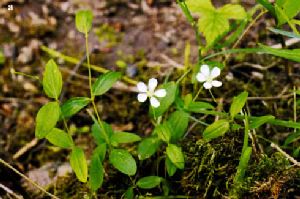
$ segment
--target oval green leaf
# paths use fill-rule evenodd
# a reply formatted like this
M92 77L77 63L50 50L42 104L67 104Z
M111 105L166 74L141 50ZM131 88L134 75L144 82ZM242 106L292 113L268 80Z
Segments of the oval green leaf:
M112 144L118 145L119 144L129 143L136 142L141 140L141 137L137 135L132 133L122 132L117 132L112 135L111 140Z
M167 156L165 160L165 164L167 171L167 172L169 176L173 176L175 173L177 169L177 168L171 161Z
M203 138L208 141L212 139L216 138L225 134L229 129L229 123L228 121L223 119L224 120L219 120L215 122L206 128L203 133Z
M68 118L74 115L79 112L79 111L90 103L90 98L84 97L75 97L66 101L61 107L61 118Z
M91 11L89 10L82 10L77 12L75 17L76 27L79 32L86 34L89 32L92 26L93 15Z
M60 129L56 128L53 128L50 133L47 134L46 139L51 143L56 146L63 148L71 148L74 144L71 136L64 131Z
M183 111L175 111L175 112L171 114L168 120L169 125L171 129L171 132L172 142L176 142L180 139L182 138L185 133L188 126L189 118L189 114Z
M242 93L235 97L234 98L230 108L230 114L233 119L240 111L241 111L245 104L247 100L248 94L249 93L245 91L243 92Z
M70 155L70 164L75 173L78 180L85 183L86 182L87 182L88 171L87 166L87 162L85 157L84 152L81 148L75 147L74 147Z
M113 149L110 154L109 156L109 160L112 165L118 170L123 173L130 176L135 175L137 168L135 159L132 156L128 151L121 149Z
M61 92L62 86L62 77L61 73L58 68L58 67L53 59L50 59L46 65L45 71L43 75L43 88L47 96L51 98L58 99L59 96Z
M274 120L275 118L275 117L270 115L268 116L264 116L252 118L250 118L250 122L249 127L251 129L255 129L268 122L271 120Z
M113 130L111 126L112 125L107 124L107 123L102 121L103 128L102 128L98 122L96 121L92 126L92 135L94 138L98 146L99 144L105 143L110 144L110 138L113 134ZM103 129L104 128L105 131L103 131Z
M137 185L139 188L146 189L151 189L157 187L155 186L159 186L163 179L164 178L162 178L158 176L146 176L148 177L144 177L138 180Z
M99 76L95 82L92 87L92 94L96 96L101 95L108 91L116 82L117 81L121 78L121 73L119 72L108 72L104 74L100 76Z
M171 162L179 169L183 169L184 167L184 156L182 152L181 148L173 144L169 144L166 150L167 155Z
M162 123L164 124L160 124L155 127L154 132L155 133L156 133L161 140L167 142L165 143L169 143L171 137L171 133L170 128L168 123Z
M205 102L191 102L187 105L186 110L189 112L198 113L202 113L201 111L209 109L214 109L214 106L209 103Z
M100 159L102 163L105 158L107 147L106 148L106 143L101 143L103 144L100 144L95 148L93 152L93 156L98 156Z
M102 163L99 156L95 155L93 155L91 160L89 174L89 183L90 187L93 191L97 191L102 185L103 181L103 177L104 175Z
M161 143L161 141L156 137L148 137L150 138L146 138L141 141L138 146L138 156L140 160L143 160L148 158L152 156L158 149Z
M58 120L59 120L60 110L59 104L56 102L49 102L40 109L37 114L36 121L35 136L38 138L44 138L47 134L51 132L51 130L55 127Z

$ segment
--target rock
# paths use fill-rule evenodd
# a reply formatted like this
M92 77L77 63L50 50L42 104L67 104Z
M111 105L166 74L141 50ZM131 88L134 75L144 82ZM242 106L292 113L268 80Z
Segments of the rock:
M32 54L32 49L29 47L22 47L20 51L20 53L17 59L17 61L24 64L29 63L32 59L33 55Z

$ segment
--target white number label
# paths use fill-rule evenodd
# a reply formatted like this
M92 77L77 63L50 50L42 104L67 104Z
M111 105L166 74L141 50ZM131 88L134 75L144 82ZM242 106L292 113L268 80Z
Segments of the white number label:
M14 10L13 9L13 5L10 4L10 6L9 4L7 9L10 11Z

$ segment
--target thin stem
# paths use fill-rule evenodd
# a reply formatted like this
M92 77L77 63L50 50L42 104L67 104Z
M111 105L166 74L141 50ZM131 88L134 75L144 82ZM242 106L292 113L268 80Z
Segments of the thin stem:
M211 89L209 89L209 91L211 95L211 97L212 97L214 102L216 102L216 100L214 96L211 91Z
M40 80L38 76L28 75L30 74L24 74L26 73L15 71L12 67L11 72L13 74L20 75L31 78L36 80Z
M294 107L293 105L294 118L294 122L297 122L297 103L296 92L296 88L294 85L293 90L294 104L293 103ZM296 132L296 129L294 129L294 132Z
M194 98L193 99L194 102L198 97L199 95L202 91L203 90L203 86L201 86L198 91Z
M33 181L28 177L20 172L8 163L1 158L0 159L0 163L1 163L13 171L17 174L24 178L26 180L30 183L36 187L41 191L51 197L56 199L60 199L59 198L52 194L48 192L42 187Z
M91 70L90 63L89 54L88 39L88 34L86 31L85 38L86 54L88 68L89 78L89 82L90 94L92 101L94 100L94 96L92 92L92 83Z
M86 52L86 56L88 68L89 74L89 81L90 95L91 101L93 105L94 111L95 111L98 122L104 133L107 144L109 145L109 138L106 131L104 126L100 118L99 113L96 106L95 101L95 97L92 91L92 82L91 69L89 53L88 40L88 32L86 32L85 37Z

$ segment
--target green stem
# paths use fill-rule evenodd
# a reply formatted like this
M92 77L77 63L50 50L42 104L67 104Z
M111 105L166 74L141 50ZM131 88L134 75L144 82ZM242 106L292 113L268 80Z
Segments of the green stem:
M95 97L92 90L92 82L91 69L89 53L88 40L88 34L86 31L85 37L86 55L88 68L89 76L89 81L90 95L91 101L93 105L93 108L95 112L98 122L104 133L106 142L110 146L109 138L104 126L102 122L98 111L95 102Z
M198 91L197 93L193 99L194 102L196 100L203 89L203 86L201 86Z
M36 187L41 191L52 198L56 199L60 199L59 198L52 194L48 192L42 187L36 183L28 177L20 172L8 163L1 158L0 159L0 163L1 163L13 171L17 174L24 178L26 180L30 183Z
M209 91L212 97L214 102L216 102L216 100L214 96L211 91L211 89L209 89Z
M92 81L91 72L90 61L89 54L88 39L88 33L85 34L85 38L86 54L88 69L89 77L89 81L90 95L93 102L94 100L94 96L92 92Z

